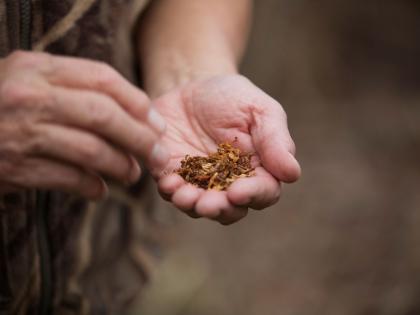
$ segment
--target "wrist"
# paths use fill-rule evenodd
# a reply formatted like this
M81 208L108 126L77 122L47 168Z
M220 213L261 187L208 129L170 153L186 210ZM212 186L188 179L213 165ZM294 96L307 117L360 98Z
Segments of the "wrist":
M177 53L165 53L164 58L159 58L160 62L156 62L148 67L146 63L144 66L144 87L146 92L153 98L157 97L169 91L195 81L201 80L220 75L226 75L239 73L234 58L226 55L221 55L217 56L211 53L202 54L198 56L190 57L186 55Z

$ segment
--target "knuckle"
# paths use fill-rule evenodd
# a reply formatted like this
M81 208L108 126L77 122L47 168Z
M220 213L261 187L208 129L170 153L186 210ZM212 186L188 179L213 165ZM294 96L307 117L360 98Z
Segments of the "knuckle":
M46 89L42 89L33 87L23 82L19 82L15 80L8 80L2 84L0 90L0 98L2 103L6 105L11 105L15 106L29 104L31 105L46 104L48 103L51 97L49 91Z
M101 146L97 143L93 141L89 141L84 144L84 145L80 147L80 152L84 160L95 160L99 162L98 160L102 157L102 150Z
M107 106L103 106L94 101L87 103L89 116L89 121L92 127L97 127L101 128L110 125L113 121L115 116L112 110L110 110Z
M55 107L56 101L55 97L53 93L53 92L47 89L43 89L45 90L38 90L34 96L33 94L33 100L34 100L33 104L38 106L33 109L37 111L37 116L41 119L46 119L44 120L52 119L53 115L54 117L56 105Z
M0 103L4 109L9 110L13 113L13 116L20 120L18 126L21 131L30 136L33 136L33 126L36 121L44 120L49 118L51 114L51 97L49 91L35 88L25 84L21 84L16 81L7 81L0 86Z
M30 149L32 145L31 143L33 142L37 142L39 141L34 139L38 138L37 136L36 128L34 125L31 121L24 121L20 123L20 132L23 139L25 139L25 144L21 147L23 147L23 151L25 154L28 150L28 148Z
M39 136L35 136L36 133L35 133L33 128L27 127L25 132L28 136L29 133L31 136L26 147L26 152L32 155L37 155L44 154L47 150L48 146L47 142L48 142L44 135L43 137Z
M7 58L8 61L12 67L20 67L31 68L39 66L44 61L47 54L43 53L35 52L31 52L19 50L12 52Z
M95 82L98 86L105 89L111 87L116 84L119 77L119 76L116 70L109 65L105 63L97 63L95 66L96 71L95 75L97 82Z
M0 91L0 97L3 104L10 105L18 105L27 100L29 96L30 89L26 87L26 86L15 81L8 80L2 84Z
M15 50L17 51L13 51L7 58L8 61L12 64L19 64L24 60L28 58L29 58L30 53L26 51L20 50Z

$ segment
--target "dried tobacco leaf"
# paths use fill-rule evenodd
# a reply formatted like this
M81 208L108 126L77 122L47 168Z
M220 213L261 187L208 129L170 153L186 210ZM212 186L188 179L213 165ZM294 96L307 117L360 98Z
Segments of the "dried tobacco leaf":
M181 161L181 167L175 171L188 182L204 189L225 190L233 182L239 178L252 176L254 173L251 164L251 154L243 154L240 149L234 147L229 143L220 143L216 152L211 154L207 157L185 155L187 156Z

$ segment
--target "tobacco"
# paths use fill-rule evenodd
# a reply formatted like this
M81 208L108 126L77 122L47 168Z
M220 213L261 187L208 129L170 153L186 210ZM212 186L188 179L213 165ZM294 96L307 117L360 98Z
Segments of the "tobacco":
M198 187L205 189L225 190L237 179L247 177L254 175L254 169L251 165L251 154L244 153L238 148L233 147L231 143L226 142L218 145L217 152L212 153L207 157L186 155L184 159L181 162L181 167L175 171L178 174L186 181Z

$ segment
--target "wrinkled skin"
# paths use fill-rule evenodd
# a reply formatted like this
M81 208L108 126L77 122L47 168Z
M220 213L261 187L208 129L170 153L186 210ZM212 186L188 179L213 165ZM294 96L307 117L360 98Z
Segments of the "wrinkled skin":
M85 60L53 56L46 54L17 52L0 61L0 194L25 188L39 188L60 190L78 194L91 199L102 197L106 192L106 185L102 176L111 177L126 184L138 180L140 170L135 157L146 159L156 179L162 196L192 217L207 217L225 224L233 223L246 215L249 208L262 209L274 204L280 196L281 182L292 182L298 179L300 172L299 165L293 156L294 145L287 128L286 115L279 104L244 77L237 75L215 77L209 80L192 82L155 99L155 106L166 121L167 127L166 133L162 134L165 122L151 107L147 96L140 90L132 86L107 65ZM219 142L232 141L238 137L237 145L244 151L256 153L253 160L257 176L237 180L225 192L204 191L185 183L181 177L173 173L185 155L204 155L214 152ZM167 148L170 152L169 163L167 153Z
M143 158L151 165L167 165L164 149L158 142L164 129L164 120L151 108L149 99L146 94L132 85L108 65L84 59L55 56L43 53L25 52L17 51L0 60L0 195L10 192L27 188L52 189L78 194L90 199L105 197L107 189L103 177L112 178L124 184L136 182L140 175L140 168L135 158Z
M281 192L281 182L294 182L300 177L300 166L294 157L295 147L287 128L287 118L281 105L242 76L238 75L215 77L209 80L191 83L167 93L155 100L155 106L167 123L167 130L162 140L163 144L170 150L171 158L164 171L153 170L152 172L157 179L160 193L167 200L172 201L174 205L192 217L205 217L216 220L223 224L231 224L246 216L248 208L263 209L277 202ZM173 173L185 155L205 155L216 150L218 143L228 141L232 142L237 137L238 141L236 145L244 151L256 153L252 162L256 169L256 176L237 180L225 191L204 190L187 183L178 175Z

